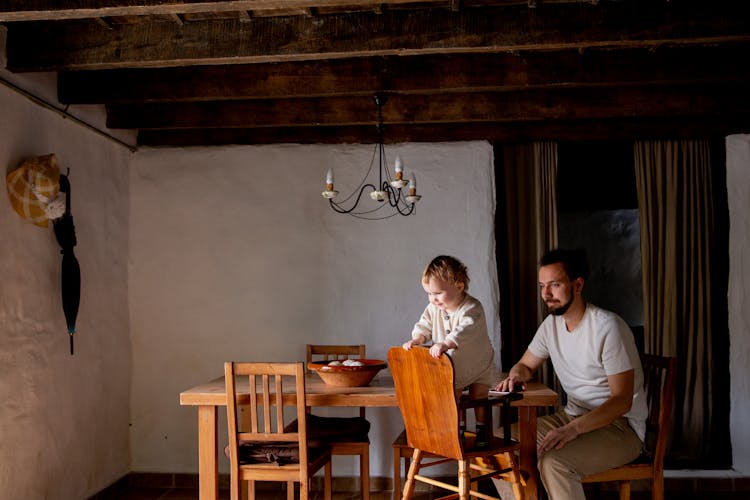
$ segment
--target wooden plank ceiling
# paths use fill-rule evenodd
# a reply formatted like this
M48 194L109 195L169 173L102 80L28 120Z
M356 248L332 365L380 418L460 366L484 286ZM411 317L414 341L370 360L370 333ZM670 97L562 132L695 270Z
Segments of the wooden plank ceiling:
M493 142L715 136L750 131L750 2L742 0L534 0L383 0L4 0L0 5L0 20L7 28L7 67L14 72L58 71L58 94L61 104L105 104L109 128L138 129L138 145L166 146L277 143L373 143L376 139L374 93L389 95L383 110L385 142L470 140L485 139Z

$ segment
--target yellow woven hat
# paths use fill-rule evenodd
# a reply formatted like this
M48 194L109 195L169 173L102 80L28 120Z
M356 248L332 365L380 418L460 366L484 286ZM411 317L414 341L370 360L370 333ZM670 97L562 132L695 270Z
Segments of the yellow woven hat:
M48 227L48 221L61 216L65 209L65 203L58 197L60 173L58 163L55 154L51 154L43 156L34 157L24 160L18 168L7 174L6 179L8 193L11 204L16 212L25 219L41 227Z

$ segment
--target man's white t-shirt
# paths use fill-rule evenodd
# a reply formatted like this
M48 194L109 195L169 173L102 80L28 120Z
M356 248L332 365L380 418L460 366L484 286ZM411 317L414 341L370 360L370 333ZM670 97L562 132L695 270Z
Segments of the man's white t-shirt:
M625 415L630 425L643 442L645 435L645 422L648 411L646 398L643 386L643 370L632 333L623 319L613 312L602 309L592 304L587 304L582 320L572 332L568 331L563 317L550 314L541 324L528 347L529 351L537 357L551 359L556 374L567 395L566 412L573 416L580 416L603 404L611 396L607 376L634 369L634 390L632 408Z

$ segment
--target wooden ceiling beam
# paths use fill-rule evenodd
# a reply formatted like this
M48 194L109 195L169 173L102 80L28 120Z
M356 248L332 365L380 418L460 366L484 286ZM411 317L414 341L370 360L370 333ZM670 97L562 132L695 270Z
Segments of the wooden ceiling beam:
M359 6L363 9L374 5L387 4L397 5L402 4L416 5L423 4L436 4L435 0L217 0L213 1L201 0L188 1L182 0L141 0L137 2L118 0L99 0L95 1L75 0L4 0L0 6L0 22L70 20L114 16L138 16L220 12L280 9L306 9L318 7L338 8ZM520 0L496 0L492 2L500 5L519 4Z
M383 109L383 119L386 124L415 124L493 122L530 122L546 120L599 119L632 117L693 116L716 116L750 112L750 97L745 83L737 84L672 86L649 86L543 89L501 92L478 92L432 95L391 95ZM338 97L314 98L135 104L113 104L107 106L107 126L111 128L140 129L175 128L245 127L335 126L346 126L372 124L376 119L376 109L371 96Z
M393 125L388 127L384 142L389 143L485 140L494 143L504 143L542 141L576 141L658 139L684 139L722 137L732 134L750 132L750 114L712 118L698 117L662 118L558 121L511 123L451 123L427 125ZM143 130L138 135L138 145L160 147L185 147L197 145L218 146L232 144L344 144L349 143L372 144L376 141L375 128L371 125L354 127L315 127L192 129Z
M271 11L285 9L323 9L329 12L339 10L382 10L382 7L402 7L413 8L421 6L430 7L444 3L446 7L456 11L460 3L470 6L474 4L504 6L528 4L528 0L326 0L216 0L212 1L156 0L142 0L136 3L120 0L101 0L95 1L73 0L4 0L0 7L0 22L39 21L48 21L82 19L115 16L141 16L243 11ZM545 4L564 3L593 3L592 0L545 0Z
M200 0L187 1L183 0L142 0L138 2L118 0L4 0L0 6L0 22L71 20L113 16L141 16L204 13L260 10L271 11L279 9L324 9L328 11L342 10L381 10L382 6L389 7L397 7L402 6L412 8L420 6L430 7L443 3L453 10L457 10L460 4L471 6L475 4L484 5L506 6L527 4L530 8L529 0L356 0L216 0L212 1ZM565 3L595 3L595 0L544 0L544 4Z
M453 54L420 56L363 58L283 63L262 63L251 65L200 66L158 69L128 69L93 71L63 72L58 76L58 99L65 104L83 104L168 101L172 102L187 101L352 95L369 95L379 91L402 93L439 93L475 90L493 91L543 87L565 87L587 85L677 84L746 81L750 88L750 65L736 64L750 53L750 45L733 47L687 47L621 51L615 55L611 51L591 50L582 54L577 51L457 55Z
M543 4L533 10L523 6L470 8L455 12L448 9L420 10L387 10L380 14L361 12L313 17L297 16L256 18L250 23L236 19L221 19L189 22L181 26L168 22L122 24L109 31L90 21L71 21L63 23L9 23L7 40L7 67L13 71L42 71L271 62L374 56L485 52L494 53L528 51L646 48L672 46L741 43L750 41L750 2L721 2L722 6L706 2L623 2L603 4Z

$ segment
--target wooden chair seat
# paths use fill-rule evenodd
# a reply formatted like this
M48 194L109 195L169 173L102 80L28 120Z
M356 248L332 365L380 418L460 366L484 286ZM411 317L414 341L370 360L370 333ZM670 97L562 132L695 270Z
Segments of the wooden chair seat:
M643 354L641 358L644 374L644 384L649 410L646 425L645 453L631 463L584 477L582 483L617 482L620 500L630 500L631 481L647 479L651 482L651 500L664 500L664 456L666 449L676 381L677 358Z
M407 447L414 449L402 494L404 500L411 498L416 482L421 482L454 492L445 498L457 498L465 500L472 496L488 499L495 498L472 489L472 484L483 479L502 477L511 481L517 499L524 499L523 481L518 469L514 453L521 446L510 438L510 420L507 416L511 400L522 398L519 393L476 401L457 402L453 388L454 375L451 359L445 355L435 358L430 355L428 349L417 347L407 351L399 347L392 347L388 353L389 364L393 377L399 406L405 425L405 446L400 443L400 436L394 443L394 460L397 451L400 459ZM491 415L491 406L502 403L505 414L503 437L494 437L489 428L480 441L474 434L466 433L462 440L459 436L459 411L464 408L485 407L486 414ZM421 470L455 460L458 467L458 484L454 485L421 474ZM398 474L394 463L394 474Z
M651 479L653 475L653 468L651 463L630 463L625 465L590 475L585 477L583 482L590 483L628 480Z
M312 414L308 414L307 419L307 433L309 442L324 442L330 445L339 444L343 445L347 443L358 442L364 442L369 443L369 436L370 422L363 417L325 417ZM287 427L288 432L296 432L297 421L296 420Z

